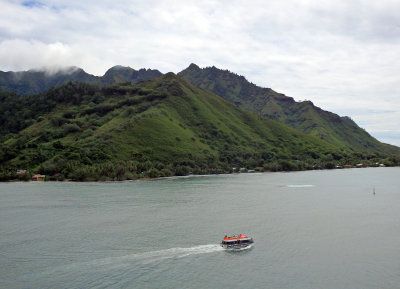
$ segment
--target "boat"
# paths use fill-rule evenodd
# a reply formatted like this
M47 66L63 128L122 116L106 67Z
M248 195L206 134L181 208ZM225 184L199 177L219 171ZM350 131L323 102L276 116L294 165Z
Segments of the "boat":
M251 248L254 242L253 239L245 235L241 234L240 235L236 235L230 236L225 235L221 243L221 246L226 249L239 250L247 248Z

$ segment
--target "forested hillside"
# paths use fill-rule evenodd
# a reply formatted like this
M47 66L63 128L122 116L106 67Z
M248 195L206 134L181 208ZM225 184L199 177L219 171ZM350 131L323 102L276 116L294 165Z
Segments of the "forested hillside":
M19 168L29 171L23 178L29 178L29 174L38 173L47 175L49 179L96 180L118 180L177 175L233 172L233 168L243 168L261 170L295 170L319 168L332 168L337 165L364 161L373 164L378 161L395 162L387 155L376 153L354 153L288 127L280 123L243 110L212 93L193 86L172 73L168 73L162 77L132 85L116 85L101 87L80 83L69 83L38 95L22 96L10 93L1 93L0 122L1 137L0 154L1 180L14 179Z

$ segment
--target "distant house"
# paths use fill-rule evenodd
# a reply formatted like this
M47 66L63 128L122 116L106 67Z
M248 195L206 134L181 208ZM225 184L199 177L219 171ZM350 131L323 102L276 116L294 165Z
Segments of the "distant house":
M35 181L44 181L45 177L45 175L37 174L36 174L32 176L32 180Z
M18 175L24 175L26 172L26 170L19 170L15 173Z

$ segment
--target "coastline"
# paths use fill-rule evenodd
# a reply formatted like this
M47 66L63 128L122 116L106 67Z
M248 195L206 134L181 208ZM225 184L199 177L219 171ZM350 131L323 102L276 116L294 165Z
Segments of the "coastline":
M223 175L230 175L253 174L276 173L290 173L310 171L320 171L343 170L362 169L395 168L400 166L386 166L382 167L378 166L364 166L362 167L347 167L328 169L324 168L300 170L280 171L262 171L240 172L231 172L208 174L191 174L182 176L178 176L150 177L143 177L134 179L116 180L91 180L93 179L85 180L75 180L71 179L55 180L54 179L46 180L46 179L38 181L32 180L21 180L17 179L3 180L0 181L2 183L16 183L14 182L23 183L75 183L79 182L86 183L121 183L125 182L146 181L151 181L170 180L179 179L194 178L209 177Z

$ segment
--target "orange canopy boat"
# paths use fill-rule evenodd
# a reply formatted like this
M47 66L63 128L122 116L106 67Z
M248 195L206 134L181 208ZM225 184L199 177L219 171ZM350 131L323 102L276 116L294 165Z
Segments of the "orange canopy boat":
M230 236L225 235L221 243L221 246L227 249L242 249L248 247L252 247L250 246L254 243L253 239L245 235L241 234L240 235L236 235Z

